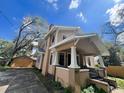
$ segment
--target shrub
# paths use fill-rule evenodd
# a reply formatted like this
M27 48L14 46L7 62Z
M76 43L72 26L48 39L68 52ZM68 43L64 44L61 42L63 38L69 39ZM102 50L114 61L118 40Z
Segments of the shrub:
M59 90L63 88L61 85L61 83L57 81L53 81L52 79L52 83L55 88L55 89Z
M71 88L69 87L65 88L64 89L64 93L72 93Z
M89 86L85 87L87 88L81 89L81 93L107 93L102 89L97 88L95 85L91 85Z

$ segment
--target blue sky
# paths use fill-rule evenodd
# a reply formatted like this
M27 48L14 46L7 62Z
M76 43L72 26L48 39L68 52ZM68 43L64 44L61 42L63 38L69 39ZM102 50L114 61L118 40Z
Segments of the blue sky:
M2 38L8 40L13 40L17 33L16 32L24 16L40 16L46 20L47 20L49 24L63 25L68 26L80 26L82 30L83 31L89 33L95 32L100 33L102 25L107 21L109 17L107 13L106 15L106 11L112 7L117 3L121 1L122 3L123 1L121 0L0 0L0 11L2 11L2 14L0 14L0 38ZM6 18L2 16L5 15L8 19L6 19ZM8 22L7 20L8 20L10 21Z

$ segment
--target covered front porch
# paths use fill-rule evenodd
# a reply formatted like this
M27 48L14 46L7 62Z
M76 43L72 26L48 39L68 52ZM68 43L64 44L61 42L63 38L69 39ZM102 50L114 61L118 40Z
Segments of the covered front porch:
M101 56L103 53L104 55L106 51L104 47L101 43L96 35L93 35L85 37L78 36L74 38L71 38L67 40L62 40L66 42L61 42L51 47L50 46L51 51L50 58L50 65L55 65L66 68L82 68L80 69L85 68L94 68L99 65L100 67L104 67L104 64Z
M90 68L96 68L96 65L99 65L100 67L104 67L103 61L100 55L105 52L106 52L105 48L102 45L100 41L96 35L86 35L82 36L78 36L70 37L55 45L50 47L49 49L51 50L50 56L49 67L50 65L48 72L52 71L52 73L55 77L55 80L61 82L63 86L68 87L66 86L71 86L75 87L75 90L79 90L78 88L81 86L86 86L87 80L90 79L90 71L89 73ZM100 74L103 78L105 75L102 69L102 74L100 71ZM52 69L50 68L51 66L52 68ZM78 93L80 92L75 92Z

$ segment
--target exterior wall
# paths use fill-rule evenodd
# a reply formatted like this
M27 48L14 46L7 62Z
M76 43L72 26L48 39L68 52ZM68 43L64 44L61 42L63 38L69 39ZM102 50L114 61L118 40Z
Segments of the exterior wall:
M61 83L64 87L68 87L70 85L69 82L69 69L68 68L56 67L56 78L55 76L56 81L62 82Z
M74 34L78 31L68 30L61 30L63 31L59 31L57 38L58 43L59 42L63 40L63 35L67 37L65 38L71 37L69 36L74 36Z
M53 65L49 65L48 68L48 73L52 75L54 75L54 73L55 67Z
M108 68L106 69L108 74L113 76L118 77L124 78L124 66L108 66L110 67L106 67Z
M47 41L47 46L44 56L42 69L42 73L43 75L47 75L48 71L48 67L49 59L50 52L49 48L50 44L50 36Z
M35 64L35 67L39 69L42 69L42 66L44 55L42 52L38 57L37 55L37 60Z
M65 87L67 87L71 85L72 84L74 85L72 86L77 85L77 83L83 87L85 87L87 83L87 81L90 77L89 76L89 70L87 69L82 69L78 72L79 71L75 72L75 78L73 79L69 77L72 77L72 75L70 75L74 73L71 73L71 71L71 69L59 67L56 67L56 81L62 82L60 83Z
M87 69L81 69L80 72L80 85L83 87L85 87L87 83L87 81L90 77L89 76L89 70Z

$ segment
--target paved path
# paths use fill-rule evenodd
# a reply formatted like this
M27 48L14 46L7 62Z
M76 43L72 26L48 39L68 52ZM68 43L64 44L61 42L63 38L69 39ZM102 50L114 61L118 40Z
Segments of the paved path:
M116 89L111 92L113 93L124 93L124 89Z
M40 82L38 78L35 74L36 73L34 73L29 69L11 69L4 71L0 72L0 93L48 93L48 92L44 85Z

